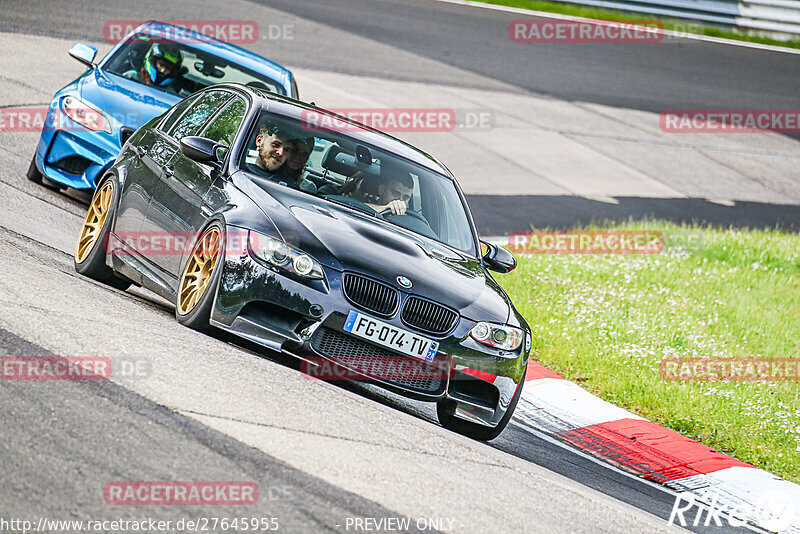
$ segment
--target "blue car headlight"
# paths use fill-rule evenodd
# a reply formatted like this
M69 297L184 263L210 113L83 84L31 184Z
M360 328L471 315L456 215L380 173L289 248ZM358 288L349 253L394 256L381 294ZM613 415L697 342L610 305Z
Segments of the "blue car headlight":
M282 241L251 230L248 234L248 249L250 253L262 261L307 279L323 279L324 277L321 265L309 255L300 250L293 247Z
M110 122L103 112L74 96L65 96L61 102L61 107L65 115L75 122L93 131L102 131L110 134L112 132Z
M470 330L470 336L477 341L483 344L506 351L514 351L520 346L524 338L524 332L520 329L506 325L484 322L479 322Z

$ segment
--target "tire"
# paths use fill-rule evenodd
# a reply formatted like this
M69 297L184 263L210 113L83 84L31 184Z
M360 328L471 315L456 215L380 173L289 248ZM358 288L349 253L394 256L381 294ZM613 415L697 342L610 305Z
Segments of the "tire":
M27 178L31 181L38 184L42 184L42 180L43 176L37 167L35 159L35 154L32 159L26 174Z
M48 178L41 173L38 168L35 161L35 155L31 161L26 175L29 180L33 182L46 187L55 191L65 190L67 186Z
M489 441L499 436L505 428L511 419L515 410L520 397L524 383L524 377L517 387L514 395L505 414L496 427L489 427L454 417L454 406L453 401L441 401L437 402L437 414L440 424L445 428L452 431L480 441Z
M122 278L106 265L106 249L112 221L116 207L118 195L118 189L114 178L108 177L98 187L91 201L77 240L74 258L74 267L78 273L120 290L125 290L131 285L130 281Z
M214 330L209 323L214 300L225 257L223 244L225 237L223 225L220 221L213 221L207 225L200 234L183 266L176 296L176 318L180 324L202 332L209 332Z

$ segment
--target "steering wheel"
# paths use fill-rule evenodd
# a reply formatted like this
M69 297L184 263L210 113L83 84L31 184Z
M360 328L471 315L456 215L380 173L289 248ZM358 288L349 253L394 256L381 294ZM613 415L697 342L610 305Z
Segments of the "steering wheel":
M407 209L404 215L408 215L422 222L430 227L430 223L427 220L419 211L415 210ZM391 208L387 208L378 213L381 217L385 218L390 215L393 215Z

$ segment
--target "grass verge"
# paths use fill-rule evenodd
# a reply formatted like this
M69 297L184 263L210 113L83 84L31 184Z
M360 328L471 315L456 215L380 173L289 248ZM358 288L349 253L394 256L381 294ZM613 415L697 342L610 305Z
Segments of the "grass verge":
M645 19L650 20L659 20L663 25L664 29L668 30L757 43L792 48L800 48L800 40L796 39L785 41L753 35L749 35L685 20L664 17L642 13L636 14L628 12L542 0L477 0L485 3L574 16L585 18L626 22L640 22Z
M726 230L652 222L610 225L603 229L627 230L642 229L662 232L666 246L659 255L538 255L519 257L519 267L511 274L498 278L531 325L533 336L532 355L540 362L606 400L739 459L800 483L800 382L671 382L661 378L660 363L663 358L800 358L800 235L776 231Z

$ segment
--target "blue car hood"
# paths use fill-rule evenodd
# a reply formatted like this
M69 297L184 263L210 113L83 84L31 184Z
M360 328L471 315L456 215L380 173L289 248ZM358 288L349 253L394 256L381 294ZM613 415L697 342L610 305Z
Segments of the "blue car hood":
M111 127L117 129L121 126L136 129L151 119L163 113L183 98L122 77L108 73L96 67L82 78L79 89L80 97L115 119L119 123Z

